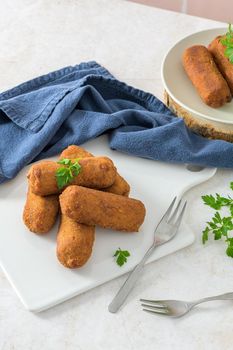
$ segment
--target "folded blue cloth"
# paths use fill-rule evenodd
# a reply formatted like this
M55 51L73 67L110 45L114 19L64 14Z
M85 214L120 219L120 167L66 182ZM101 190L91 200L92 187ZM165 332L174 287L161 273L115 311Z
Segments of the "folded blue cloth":
M218 167L233 167L233 144L217 140L209 140L195 134L186 127L182 119L178 118L160 101L152 95L129 86L117 80L104 68L95 62L89 62L71 67L67 67L24 83L10 90L0 94L0 183L7 179L13 178L24 166L32 161L52 156L59 153L70 144L81 144L90 139L97 137L105 132L109 133L110 147L117 150L141 157L169 162L188 163Z

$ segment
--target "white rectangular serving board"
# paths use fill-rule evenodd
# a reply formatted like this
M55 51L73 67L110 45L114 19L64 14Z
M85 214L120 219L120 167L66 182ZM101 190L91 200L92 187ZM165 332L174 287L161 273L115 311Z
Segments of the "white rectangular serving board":
M0 206L1 220L0 243L0 264L12 285L25 307L31 311L38 312L46 309L130 271L140 260L152 242L154 228L167 208L174 196L180 197L187 189L212 177L217 169L205 169L199 172L189 172L184 165L173 165L126 155L109 149L107 136L102 136L85 144L84 147L93 154L109 156L114 162L120 174L128 181L131 186L130 196L139 199L146 205L146 219L138 233L126 233L96 228L96 238L92 256L86 265L80 269L72 270L67 269L60 264L56 257L56 236L58 225L48 234L41 236L29 232L23 223L22 216L27 190L27 182L26 175L30 166L25 167L16 178L0 186ZM184 223L175 238L170 242L156 249L149 262L156 260L191 244L194 240L194 235ZM113 254L118 247L130 251L131 255L126 265L120 267L114 262Z

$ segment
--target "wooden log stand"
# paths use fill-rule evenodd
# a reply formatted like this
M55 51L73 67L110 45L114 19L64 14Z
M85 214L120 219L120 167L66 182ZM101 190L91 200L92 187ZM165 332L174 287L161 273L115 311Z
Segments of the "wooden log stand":
M229 142L233 142L233 126L217 122L207 121L198 117L192 115L182 107L177 104L169 95L165 90L164 92L164 102L167 106L173 113L179 117L183 118L186 125L196 133L201 135L207 138L214 139L219 139L224 140Z

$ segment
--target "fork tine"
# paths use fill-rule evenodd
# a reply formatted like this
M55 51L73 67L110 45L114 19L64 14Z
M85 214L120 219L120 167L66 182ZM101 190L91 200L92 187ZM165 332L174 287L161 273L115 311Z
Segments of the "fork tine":
M174 204L176 201L177 197L175 197L172 201L170 205L162 218L160 222L162 222L164 220L168 219L172 211Z
M166 307L166 306L162 301L158 300L151 300L145 299L141 299L139 300L143 303L148 303L158 307Z
M166 309L166 306L161 304L153 304L149 305L151 304L142 303L141 306L146 307L150 307L162 309Z
M165 305L161 306L157 306L148 304L142 304L140 305L144 307L142 308L145 308L158 311L164 311L164 313L168 313L169 311L168 307Z
M187 204L187 202L186 200L179 215L175 223L174 224L176 227L178 229L181 223Z
M143 311L151 313L166 315L170 315L168 314L168 310L164 309L155 309L157 308L153 309L149 309L143 308Z
M172 221L174 221L177 215L179 208L180 210L181 201L183 200L180 200L177 205L172 214L169 218L168 223L171 224L172 224Z

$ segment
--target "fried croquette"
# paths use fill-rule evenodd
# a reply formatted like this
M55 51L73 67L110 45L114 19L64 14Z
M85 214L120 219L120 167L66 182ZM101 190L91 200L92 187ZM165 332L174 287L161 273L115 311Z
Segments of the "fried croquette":
M218 68L227 82L230 89L232 96L233 94L233 65L225 55L225 52L226 48L221 42L221 40L225 38L225 36L218 36L212 41L208 47L209 50L213 56L213 57Z
M92 154L83 148L79 146L75 145L70 145L60 154L59 159L67 158L68 159L75 159L80 158L93 157L93 154Z
M83 266L91 256L93 246L95 238L95 227L77 223L62 213L60 225L57 237L57 257L61 264L68 268L77 268Z
M26 202L24 207L23 216L23 220L28 229L33 232L39 234L43 234L49 232L55 223L59 209L59 197L56 195L52 195L43 197L37 195L32 192L29 185Z
M68 186L60 196L60 202L61 210L63 214L80 223L88 225L98 225L105 228L109 228L117 230L131 232L138 231L144 220L145 216L145 207L141 201L123 196L82 187L80 186Z
M68 268L78 268L84 265L90 257L91 255L95 237L95 227L82 224L80 224L61 213L61 220L59 229L57 237L57 257L61 264ZM79 158L92 157L93 155L81 147L75 145L71 145L63 151L60 155L59 159L67 158L68 159L75 159Z
M103 191L128 197L129 196L130 188L130 187L126 180L118 173L117 172L116 177L114 183L109 187L102 189L102 191Z
M114 183L109 187L102 189L104 191L121 195L126 196L128 196L130 191L130 187L126 180L118 173L117 172L116 177ZM75 159L85 157L92 157L93 155L81 147L75 145L71 145L63 151L60 156L59 159L66 158L71 159Z
M81 185L87 187L100 189L101 188L105 188L111 186L115 180L116 176L116 169L113 163L109 158L105 157L91 157L87 158L83 158L78 161L81 166L81 171L78 175L74 177L71 184ZM32 192L38 195L44 196L52 194L56 194L60 192L57 184L56 175L56 171L62 166L56 162L50 161L42 161L44 162L37 163L32 166L28 174L28 176Z
M183 59L183 65L186 72L204 103L211 107L216 108L223 106L227 102L231 102L231 93L226 81L221 74L218 69L211 54L205 46L199 45L195 45L184 50Z

